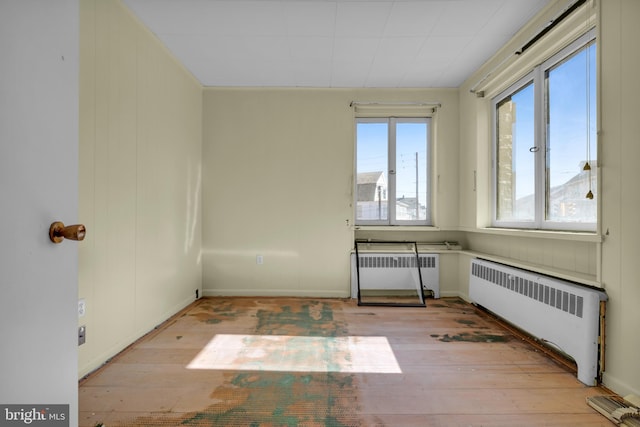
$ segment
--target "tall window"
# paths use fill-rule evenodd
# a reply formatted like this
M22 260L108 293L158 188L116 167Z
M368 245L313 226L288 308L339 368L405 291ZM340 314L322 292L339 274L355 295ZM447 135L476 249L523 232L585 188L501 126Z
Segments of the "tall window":
M493 100L494 126L494 226L503 227L567 230L595 230L597 221L597 187L596 82L596 46L593 30L541 65Z
M356 224L367 225L430 225L429 153L430 118L358 118L356 124Z

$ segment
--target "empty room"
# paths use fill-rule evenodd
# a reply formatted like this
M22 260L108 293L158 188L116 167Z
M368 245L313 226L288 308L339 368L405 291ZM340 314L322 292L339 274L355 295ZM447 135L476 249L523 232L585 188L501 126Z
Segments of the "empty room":
M0 189L5 240L0 253L1 425L138 426L469 426L640 425L640 335L640 227L637 220L640 194L630 174L637 171L640 99L637 71L640 66L640 3L633 0L61 0L0 1Z

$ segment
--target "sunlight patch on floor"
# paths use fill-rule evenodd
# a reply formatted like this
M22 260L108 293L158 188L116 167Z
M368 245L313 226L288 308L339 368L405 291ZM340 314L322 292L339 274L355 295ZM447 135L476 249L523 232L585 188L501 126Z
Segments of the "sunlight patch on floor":
M214 337L186 367L189 369L229 370L283 371L294 372L396 373L402 373L391 347L386 337L364 336L331 337L267 335L219 334Z

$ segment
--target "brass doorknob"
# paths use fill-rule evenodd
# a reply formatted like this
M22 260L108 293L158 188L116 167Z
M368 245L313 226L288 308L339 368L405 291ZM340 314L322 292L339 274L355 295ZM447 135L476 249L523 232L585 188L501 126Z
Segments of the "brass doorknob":
M50 240L54 243L61 243L65 238L70 240L81 241L85 238L86 233L86 229L84 225L80 224L76 225L65 226L62 222L53 222L50 227L49 234Z

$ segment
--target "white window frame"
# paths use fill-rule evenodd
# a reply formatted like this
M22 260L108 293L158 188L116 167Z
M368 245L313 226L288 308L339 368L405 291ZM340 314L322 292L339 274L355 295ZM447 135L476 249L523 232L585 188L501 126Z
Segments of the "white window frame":
M356 151L354 185L354 211L355 225L360 226L432 226L432 194L431 175L432 167L431 160L432 134L433 130L431 117L356 117L356 139L355 143ZM358 123L388 123L387 168L387 192L388 218L381 220L359 220L357 216L358 197L357 184L357 127ZM396 218L396 203L397 199L396 188L396 127L397 123L423 123L427 125L426 142L426 170L422 173L426 183L426 199L424 203L426 210L425 220L400 220Z
M547 71L596 40L596 29L592 29L539 65L515 83L491 100L492 135L492 226L499 228L534 229L557 231L573 231L596 232L598 219L594 222L563 222L553 221L545 219L546 209L546 170L547 136L546 118L547 113L545 76ZM535 203L535 217L533 221L506 221L497 219L498 192L497 183L498 164L497 149L497 118L496 109L498 104L532 82L534 86L534 147L535 189L534 193ZM593 164L592 173L597 174L598 168Z

